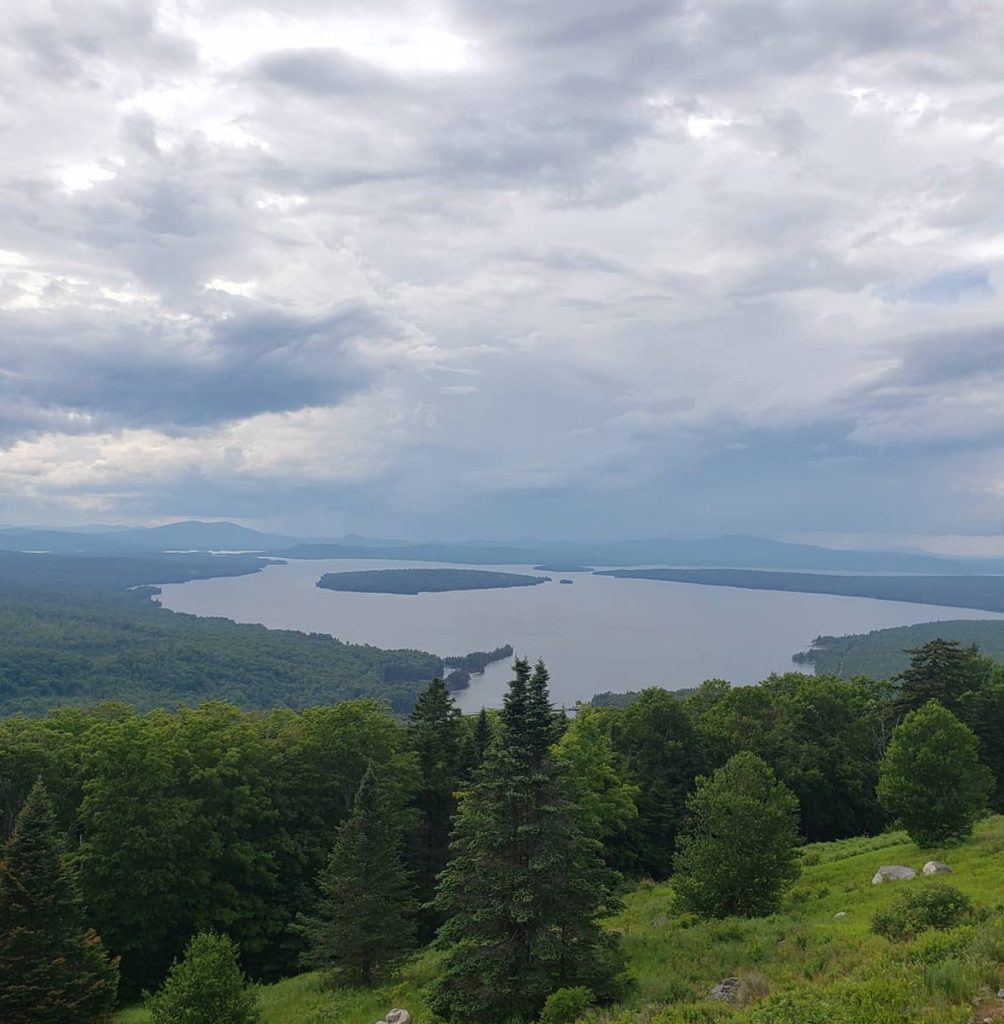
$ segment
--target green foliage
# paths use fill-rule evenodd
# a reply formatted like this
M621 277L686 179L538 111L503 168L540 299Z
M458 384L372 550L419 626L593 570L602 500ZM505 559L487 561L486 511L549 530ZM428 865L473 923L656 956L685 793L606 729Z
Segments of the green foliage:
M713 917L757 917L776 911L784 893L798 876L797 831L798 801L787 787L777 781L771 769L756 755L746 752L734 756L708 779L701 779L687 806L690 813L675 860L674 886L681 905L702 915Z
M456 809L456 792L459 788L463 765L463 727L460 714L442 680L435 679L421 693L407 725L408 742L417 757L419 772L418 786L413 798L416 820L410 852L419 898L422 904L427 904L434 898L436 879L447 863L451 821ZM440 922L430 907L422 915L422 929L425 939L431 938Z
M572 1024L595 1003L595 998L590 989L582 986L559 988L548 997L541 1012L539 1019L540 1024Z
M210 933L198 933L187 945L183 959L172 966L161 989L148 1000L153 1024L259 1024L261 1017L257 992L246 981L239 965L237 948L228 937Z
M972 902L968 896L957 888L945 883L935 882L897 893L893 902L888 909L875 915L872 921L872 929L875 933L897 941L911 939L927 929L943 930L953 928L972 919L974 912Z
M17 817L12 835L0 854L0 1019L6 1024L93 1024L106 1019L116 1003L117 965L109 960L96 933L86 926L82 901L75 880L65 862L51 803L42 783L36 783Z
M303 959L307 966L323 970L333 984L368 985L385 977L415 949L414 927L409 915L414 900L401 859L393 810L381 800L375 775L368 769L362 780L350 816L339 828L331 856L319 879L321 897L312 914L300 916L298 927L309 944Z
M720 1024L731 1019L735 1016L735 1010L727 1004L717 1001L679 1003L658 1014L651 1019L651 1024Z
M0 670L0 716L22 712L35 715L55 707L121 699L141 709L192 704L205 699L227 700L249 709L267 710L279 706L301 708L364 696L383 697L399 712L408 712L426 681L443 673L440 658L418 651L386 651L366 645L345 644L332 637L181 614L162 609L140 596L121 597L73 590L57 595L32 590L9 596L0 576L0 632L4 639L4 658Z
M889 812L900 820L913 840L921 847L969 836L975 823L986 811L994 783L992 774L979 760L978 743L974 734L950 712L935 702L931 701L911 713L894 732L881 764L878 791L879 799Z
M615 940L601 929L597 917L616 906L609 893L612 880L603 863L600 844L591 833L594 826L572 800L550 751L558 732L548 694L546 669L540 663L532 675L527 661L517 659L495 741L471 789L462 795L451 847L453 858L441 876L436 905L447 917L438 937L446 952L442 969L429 991L429 1006L448 1021L496 1022L535 1019L550 994L559 988L586 986L604 1001L613 996L621 980L622 964Z
M980 690L988 678L991 662L980 656L975 644L964 650L958 642L945 640L939 637L924 644L920 647L906 652L910 657L910 665L894 678L899 687L894 706L901 715L916 710L931 700L954 713L958 712L962 696L968 692Z

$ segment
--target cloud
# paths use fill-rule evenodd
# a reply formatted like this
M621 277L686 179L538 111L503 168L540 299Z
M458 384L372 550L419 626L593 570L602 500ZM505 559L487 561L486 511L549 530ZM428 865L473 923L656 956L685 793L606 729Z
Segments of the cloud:
M0 223L0 497L6 518L69 520L96 509L137 519L211 511L319 533L341 528L374 534L665 533L735 528L777 533L899 528L905 533L965 532L999 520L1004 379L1000 338L1004 232L999 215L1004 138L997 44L1004 21L992 5L922 0L899 6L842 0L623 4L381 0L357 9L306 0L256 4L240 0L102 0L88 7L52 0L0 10Z

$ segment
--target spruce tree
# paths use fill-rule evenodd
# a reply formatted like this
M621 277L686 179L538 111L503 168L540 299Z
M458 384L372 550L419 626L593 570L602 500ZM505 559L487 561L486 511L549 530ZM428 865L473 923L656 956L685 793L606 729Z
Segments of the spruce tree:
M7 1024L89 1024L106 1019L114 1008L118 981L117 962L108 958L96 933L87 927L79 888L65 861L52 805L41 781L35 785L17 817L13 832L0 855L0 1020Z
M462 764L462 718L442 679L433 679L421 693L408 722L407 733L410 746L418 758L420 781L413 801L417 814L411 854L419 900L424 905L419 915L420 928L426 940L431 937L439 923L438 915L426 906L434 897L436 880L447 861L451 821L456 809L456 791L459 787Z
M911 657L910 665L893 679L899 687L895 702L896 709L902 716L915 710L933 699L952 713L957 713L963 694L981 689L988 681L992 662L981 656L975 644L965 649L957 642L937 638L907 652Z
M446 1020L500 1022L535 1019L551 992L564 987L587 986L601 1001L613 997L623 979L623 964L615 937L604 933L597 920L617 905L610 894L613 877L603 863L601 845L592 833L592 821L574 804L549 749L556 735L554 711L548 699L546 670L539 664L535 672L520 658L500 716L498 732L471 790L462 796L451 848L453 857L441 876L436 904L448 917L438 936L447 951L443 970L431 987L429 1006Z
M194 935L186 948L183 959L172 966L162 988L148 1002L153 1024L260 1024L261 1014L257 993L248 984L238 962L238 949L229 937L207 932Z
M413 893L402 861L398 833L398 820L381 798L375 775L368 768L357 791L351 814L338 829L332 853L318 880L321 896L312 915L300 915L298 929L308 942L303 961L306 966L324 971L332 984L369 985L388 976L415 948L414 925L410 916L414 908Z
M482 765L484 761L493 736L492 724L486 709L482 707L476 719L464 746L464 760L465 778L470 779Z

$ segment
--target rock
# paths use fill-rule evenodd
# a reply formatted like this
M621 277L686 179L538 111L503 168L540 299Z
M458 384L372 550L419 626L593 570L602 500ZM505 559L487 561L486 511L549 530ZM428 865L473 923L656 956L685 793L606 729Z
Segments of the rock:
M834 915L835 919L844 919L847 915L847 911L841 911Z
M412 1019L410 1013L404 1009L392 1009L387 1014L385 1018L385 1024L411 1024Z
M939 861L932 860L926 863L922 869L922 873L928 876L932 875L953 874L952 869L947 865Z
M1001 1000L1004 1000L1004 988L1003 988L999 990L997 994L997 998Z
M742 987L742 982L737 977L729 977L724 979L713 987L707 998L711 1000L716 1000L728 1003L737 1003L740 999Z
M912 879L916 877L916 871L912 868L900 865L883 865L877 871L872 880L873 885L882 883L887 881L906 880Z

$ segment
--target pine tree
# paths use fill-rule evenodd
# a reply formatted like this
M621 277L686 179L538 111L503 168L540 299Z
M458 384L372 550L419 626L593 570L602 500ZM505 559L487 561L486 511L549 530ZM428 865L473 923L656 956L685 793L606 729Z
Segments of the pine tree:
M401 859L397 819L381 799L376 778L368 768L360 784L350 816L338 829L333 850L318 880L321 897L312 915L300 915L298 928L309 944L303 959L305 966L323 970L334 984L368 985L385 977L416 948L412 919L413 893Z
M43 784L35 784L16 820L14 830L0 857L0 1020L7 1024L89 1024L106 1019L115 1005L118 978L117 962L108 958L96 933L86 926L83 906L77 883L66 864L52 806Z
M186 948L183 959L172 966L162 988L148 1001L153 1024L259 1024L261 1016L257 994L248 984L239 965L237 948L229 937L205 932L193 937Z
M992 663L981 656L976 645L963 649L957 641L948 641L937 638L907 652L911 657L911 665L894 678L900 687L894 704L901 716L919 708L930 700L934 700L952 713L958 712L962 696L970 691L979 690L988 680Z
M426 906L434 897L437 877L447 862L451 821L456 809L456 791L459 787L462 765L462 718L442 679L433 679L421 693L408 722L407 732L410 745L418 757L420 780L413 802L417 813L412 854L418 897L424 908L419 914L420 929L426 939L431 938L440 922L437 914Z
M615 938L602 932L597 919L617 905L609 893L613 878L603 864L601 845L591 832L592 824L570 798L549 748L556 734L553 710L548 699L546 670L540 664L532 675L527 661L519 659L500 717L498 732L472 789L462 797L451 849L453 858L441 875L436 905L448 916L438 938L447 949L443 972L433 985L429 1000L432 1010L448 1020L498 1022L535 1018L549 995L561 987L588 986L601 1001L613 997L623 978L623 965Z
M464 762L465 778L470 779L483 764L493 737L493 731L492 724L486 709L482 708L475 720L474 725L464 745Z

